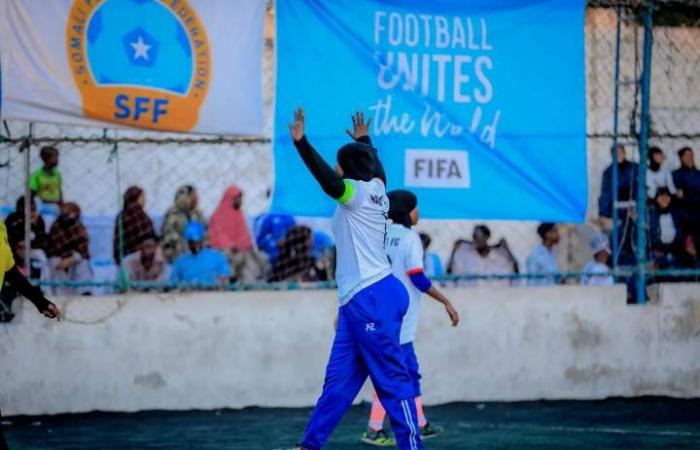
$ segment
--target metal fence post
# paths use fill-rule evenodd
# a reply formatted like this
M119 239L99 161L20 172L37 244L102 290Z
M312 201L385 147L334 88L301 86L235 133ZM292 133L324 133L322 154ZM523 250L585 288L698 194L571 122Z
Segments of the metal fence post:
M619 215L617 206L618 200L618 190L619 170L617 158L618 132L619 120L618 121L619 101L620 69L621 22L622 20L622 8L619 4L616 9L616 30L615 53L614 76L613 135L613 141L611 149L612 185L612 230L611 234L612 254L612 265L613 273L617 268L620 250L619 245L618 227Z
M653 0L648 0L646 4L643 18L644 30L643 63L641 94L641 117L639 145L639 155L637 197L637 244L636 248L637 264L637 278L636 289L637 303L642 304L646 302L647 256L647 211L646 176L648 161L648 142L650 130L650 95L653 37L653 20L652 16Z

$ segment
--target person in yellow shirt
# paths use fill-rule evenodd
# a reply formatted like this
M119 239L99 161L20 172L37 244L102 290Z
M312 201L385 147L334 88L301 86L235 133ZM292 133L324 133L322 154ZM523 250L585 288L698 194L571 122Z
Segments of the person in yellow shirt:
M41 290L31 284L21 273L15 262L8 240L7 230L4 222L0 221L0 286L7 282L21 294L32 302L41 314L48 318L60 320L60 313L56 305L46 299ZM8 450L7 444L0 428L0 450Z

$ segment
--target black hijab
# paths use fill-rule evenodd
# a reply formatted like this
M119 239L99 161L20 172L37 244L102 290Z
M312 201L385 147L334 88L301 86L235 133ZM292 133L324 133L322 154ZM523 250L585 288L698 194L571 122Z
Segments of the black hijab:
M343 171L343 177L345 178L363 181L369 181L374 178L380 178L386 185L386 176L381 162L378 157L376 149L369 145L359 142L354 142L342 146L337 153L337 160Z
M413 209L417 207L417 197L412 192L405 190L394 190L387 193L390 202L389 217L394 223L400 224L408 228L411 228L411 221L410 214Z

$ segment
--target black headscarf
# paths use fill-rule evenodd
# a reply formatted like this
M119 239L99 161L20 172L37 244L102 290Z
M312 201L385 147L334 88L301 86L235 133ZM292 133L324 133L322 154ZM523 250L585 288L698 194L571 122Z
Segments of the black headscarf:
M344 145L337 151L337 160L344 173L342 177L362 181L369 181L374 178L380 178L386 185L386 178L384 170L376 150L372 146L359 142L355 142Z
M410 214L413 209L417 207L417 197L412 192L405 190L396 190L390 191L387 195L390 203L389 213L389 218L395 223L400 224L408 228L411 228L411 221Z

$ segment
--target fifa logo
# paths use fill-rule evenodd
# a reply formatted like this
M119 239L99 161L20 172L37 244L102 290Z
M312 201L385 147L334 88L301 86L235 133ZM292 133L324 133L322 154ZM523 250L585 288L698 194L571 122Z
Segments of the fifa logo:
M129 126L176 131L188 131L197 124L200 107L204 100L210 83L211 56L205 28L188 0L157 0L143 1L121 0L74 0L66 28L67 55L74 79L82 98L84 116Z

